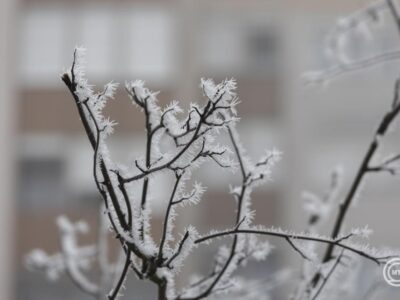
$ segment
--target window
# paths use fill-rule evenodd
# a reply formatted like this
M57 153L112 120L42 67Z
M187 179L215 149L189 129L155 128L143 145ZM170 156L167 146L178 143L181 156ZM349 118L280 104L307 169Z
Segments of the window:
M19 71L22 82L26 85L52 85L57 84L59 80L57 75L61 72L61 62L63 53L65 34L64 30L66 22L65 16L61 10L48 8L40 6L26 11L21 18L19 47L20 51L18 60L19 64Z
M101 5L94 7L90 5L82 7L74 6L68 8L61 5L44 5L27 6L21 18L20 29L20 35L19 72L23 85L45 87L59 87L59 75L65 67L69 67L72 57L72 51L74 46L82 46L88 49L88 76L94 81L103 81L126 79L126 75L145 78L150 77L164 80L170 78L175 64L174 60L176 49L174 19L170 10L148 6L125 4L118 6Z
M277 51L278 45L277 38L271 28L267 28L262 28L249 29L247 35L247 49L249 64L254 71L259 72L275 73L276 66L277 60Z
M201 64L199 65L204 65L204 71L223 74L235 72L241 69L244 64L245 52L245 42L243 38L243 32L238 23L229 19L212 17L209 19L204 19L200 32L198 41L199 56Z
M176 51L175 31L172 14L166 10L146 8L132 9L133 13L128 15L127 26L125 29L128 33L126 37L128 53L126 58L130 67L130 73L143 78L150 77L162 78L164 79L171 75L175 64L174 59Z
M48 207L60 205L66 199L66 194L62 184L64 167L61 159L51 158L22 158L19 163L18 174L18 194L20 202L20 207L28 209L41 209Z

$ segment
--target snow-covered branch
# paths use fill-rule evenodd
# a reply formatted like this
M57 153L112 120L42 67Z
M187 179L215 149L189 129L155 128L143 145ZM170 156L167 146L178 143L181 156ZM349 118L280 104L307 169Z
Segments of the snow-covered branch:
M326 48L324 52L331 58L334 63L329 69L305 72L303 78L307 84L315 84L324 83L346 73L357 71L361 70L392 61L396 61L400 59L400 49L393 49L382 52L372 54L365 57L351 57L347 50L355 42L352 38L352 35L359 35L365 40L370 40L372 37L371 29L375 26L380 25L383 21L385 14L389 14L398 29L400 36L400 19L395 5L393 0L377 0L366 7L348 16L338 19L336 26L329 35L326 41Z
M146 138L142 156L134 158L131 164L123 166L114 162L108 149L108 139L117 123L104 116L104 108L113 97L119 85L111 81L97 93L85 78L85 49L75 48L72 66L62 77L73 98L88 139L93 150L93 176L96 187L102 198L101 213L97 242L89 246L78 246L77 234L87 232L84 223L73 223L63 216L58 219L60 234L60 253L49 255L40 250L34 250L27 258L28 265L33 269L44 271L50 279L56 279L65 272L85 293L114 300L119 296L131 271L140 280L146 280L155 284L158 290L158 300L199 300L230 292L248 295L248 299L261 299L261 294L251 288L254 284L243 285L243 280L236 276L238 270L251 260L265 260L273 247L265 237L283 239L303 261L302 277L293 299L316 299L326 288L348 259L360 258L380 264L400 255L397 251L379 250L359 241L366 238L372 231L367 227L343 232L346 216L362 181L367 174L384 171L397 175L399 168L400 154L395 154L375 164L374 159L384 136L400 112L400 79L396 82L392 104L378 126L349 190L343 200L339 200L342 187L340 170L336 169L332 174L330 186L322 197L308 191L303 194L307 216L307 227L304 232L287 230L253 224L255 212L252 208L252 193L258 186L269 182L273 169L283 155L274 147L254 162L247 154L236 129L238 125L236 83L234 79L227 79L217 84L209 79L202 79L200 85L204 99L198 103L192 103L185 112L175 100L164 107L157 101L158 92L150 91L141 80L125 83L125 89L133 105L143 113ZM190 223L178 234L174 230L179 214L190 205L198 205L207 189L194 179L194 171L209 162L220 168L238 172L239 184L228 188L235 204L234 221L230 229L201 234ZM363 59L355 60L345 54L348 32L364 29L381 18L381 14L390 11L400 31L400 19L392 0L381 0L341 21L329 40L329 50L336 63L332 68L313 75L313 80L322 81L342 73L400 57L400 49ZM223 237L232 237L230 243L221 245L210 263L208 274L197 277L179 289L174 284L190 254L200 246ZM154 178L169 175L173 181L170 191L161 196L165 206L160 240L152 237L154 230L149 202L151 191L157 188ZM121 257L114 263L110 263L108 255L108 231L119 241ZM337 204L339 208L331 235L318 234L319 226L331 216ZM91 278L88 271L96 263L101 274L96 278ZM327 246L321 258L317 246ZM229 138L229 142L221 143L223 134ZM169 146L161 145L167 139Z

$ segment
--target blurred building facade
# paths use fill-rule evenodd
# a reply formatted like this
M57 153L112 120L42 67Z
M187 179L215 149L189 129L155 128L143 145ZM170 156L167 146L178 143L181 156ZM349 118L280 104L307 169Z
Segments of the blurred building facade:
M152 90L161 90L160 100L164 105L175 98L185 104L202 99L198 85L201 77L211 77L218 81L227 77L235 77L238 82L241 121L239 129L250 155L255 158L262 154L264 148L278 147L284 151L284 160L274 176L274 181L255 193L254 200L258 223L302 230L305 222L300 195L304 188L323 193L329 182L329 171L341 162L346 168L345 182L349 181L355 172L377 122L390 103L393 83L399 71L399 64L386 65L338 80L323 89L303 89L300 78L302 71L330 67L323 53L324 37L339 15L345 15L365 5L367 1L215 1L68 1L20 0L15 7L15 43L16 91L14 104L17 117L15 201L16 207L15 276L14 299L60 299L59 288L65 290L65 299L84 299L79 292L72 292L66 281L52 287L44 278L26 271L22 263L24 254L33 248L44 248L50 252L58 250L57 232L54 220L58 214L65 214L74 219L86 218L95 226L99 198L91 174L92 155L72 99L58 76L71 64L73 47L80 45L88 48L88 80L99 87L111 80L123 83L127 80L144 79ZM367 182L361 203L350 219L351 226L362 226L366 223L377 230L375 242L399 247L395 229L379 215L386 213L386 219L395 218L400 205L395 180L379 175L371 184ZM110 142L113 157L125 163L143 151L144 131L142 116L130 103L121 87L114 100L107 109L107 113L120 124ZM233 200L229 199L228 186L234 175L215 170L216 175L211 178L206 171L197 174L209 191L201 205L190 213L190 219L206 232L212 223L219 228L231 226L233 221L225 211L233 208ZM372 45L385 50L399 45L396 34L389 25L376 33L381 36ZM392 152L400 149L399 133L394 131L386 148ZM154 201L155 223L163 211L163 202ZM355 46L352 50L357 57L369 53ZM168 188L167 181L161 184L159 193ZM187 215L180 221L183 225L189 219ZM285 264L287 256L280 256L281 261ZM253 272L262 272L255 266Z

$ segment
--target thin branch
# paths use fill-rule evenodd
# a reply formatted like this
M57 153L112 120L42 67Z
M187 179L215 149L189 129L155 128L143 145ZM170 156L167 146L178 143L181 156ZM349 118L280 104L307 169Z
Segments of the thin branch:
M394 95L392 103L392 109L396 109L394 108L399 104L399 100L400 84L400 78L397 78L397 79L395 83L395 88Z
M229 136L232 142L239 164L241 172L243 178L246 178L247 176L247 175L243 161L239 148L239 147L235 139L232 129L229 126L228 129Z
M171 160L166 163L156 167L151 168L147 170L145 170L140 174L133 176L129 178L123 178L123 183L127 183L141 179L155 172L157 172L170 167L170 166L180 158L197 139L198 137L197 135L200 129L201 123L199 123L193 136L191 140L185 145L183 149L176 154Z
M196 190L193 190L188 196L184 196L177 200L173 201L172 200L171 206L174 205L180 204L181 203L187 200L192 198L196 193Z
M189 231L186 231L185 235L184 235L179 244L177 251L166 261L164 265L169 268L171 268L171 264L174 260L176 258L179 256L187 239L189 236Z
M375 133L372 141L366 153L357 173L348 193L343 202L340 206L339 212L336 218L333 229L331 234L331 238L335 239L339 235L345 219L351 204L358 189L362 181L369 170L369 165L372 158L379 146L379 141L386 133L389 127L398 115L400 111L400 105L398 105L392 109L384 115ZM331 259L335 244L330 244L327 249L323 258L323 262L327 262ZM395 92L395 99L399 95ZM396 85L395 90L398 89Z
M169 204L168 204L164 219L163 230L158 253L157 260L161 264L163 260L163 248L167 237L168 231L168 223L170 215L171 210L174 203L174 198L176 194L182 175L178 175L177 174L175 183L170 197Z
M399 113L400 109L399 98L399 93L400 77L396 81L394 88L394 95L392 103L391 110L385 114L380 123L377 130L360 166L348 193L340 207L339 212L335 221L333 229L331 234L331 238L335 238L339 235L349 208L360 185L364 177L368 172L373 171L382 170L369 167L371 160L379 146L379 141L385 134L388 128ZM400 17L396 9L392 0L386 0L387 4L396 23L398 33L400 34ZM329 244L325 252L322 263L328 262L332 257L335 245L333 244ZM321 274L317 273L313 280L314 285L317 284ZM398 55L393 51L393 58ZM386 60L387 57L381 56L381 58Z
M105 286L105 285L111 274L110 275L109 267L110 267L108 259L108 250L109 252L108 243L108 227L107 220L103 213L104 207L104 203L100 207L98 214L98 227L96 241L97 239L97 260L99 267L100 272L99 276L98 285L101 287ZM104 295L100 295L100 291L99 294L100 299Z
M131 252L128 252L126 256L126 257L123 269L115 287L113 289L109 294L108 297L109 300L113 300L117 297L120 290L123 284L128 273L129 267L129 266L131 263Z
M396 175L396 171L397 172L396 168L393 168L385 166L379 166L377 167L369 167L367 171L370 172L387 172L391 174L389 175Z
M392 175L396 175L399 170L400 170L399 166L391 166L390 164L399 160L400 160L400 154L399 154L397 155L396 155L387 159L381 163L377 166L373 167L369 167L368 170L370 172L380 172L385 171L383 172L388 172Z
M215 112L214 104L210 99L205 106L201 113L196 107L192 107L199 113L200 119L197 125L191 138L183 147L172 159L165 163L159 166L151 168L140 174L127 178L123 178L123 182L126 183L138 180L144 178L153 173L160 171L164 169L169 168L187 151L194 142L198 140L198 138L202 136L205 132L201 133L200 132L202 125L207 125L207 118ZM222 126L222 124L209 124L208 130L214 127ZM226 122L223 126L227 126Z
M194 241L195 244L206 242L206 241L226 236L240 234L251 234L264 235L282 238L287 239L289 238L293 240L302 240L322 243L339 247L348 250L376 263L376 264L380 265L385 262L389 259L397 256L390 256L376 257L366 252L349 245L343 244L340 240L335 240L327 238L319 237L315 237L307 235L297 234L293 234L278 232L272 230L238 229L231 230L223 231L204 236Z
M323 71L316 71L317 80L320 81L331 80L337 77L346 73L357 71L375 66L380 64L398 60L400 59L400 50L394 50L383 53L377 54L367 58L358 60L344 64L337 65ZM313 79L308 81L314 81Z
M147 98L143 100L143 107L145 114L146 134L147 132L146 145L146 166L147 170L150 168L151 164L151 158L152 136L153 138L152 131L152 125L150 121L151 114L149 109L148 106L148 96ZM149 179L147 176L144 180L142 190L141 208L140 233L141 240L145 239L144 238L144 223L143 212L146 208L146 203L148 192L149 183ZM123 183L121 179L121 183L123 186Z
M394 162L398 160L400 160L400 154L398 154L394 156L390 158L389 158L382 163L382 165L389 165L389 164Z
M316 300L326 285L328 281L331 277L335 270L339 265L344 253L345 249L342 249L341 252L330 270L329 271L327 275L323 278L323 281L321 285L313 297L312 300Z
M93 149L96 149L96 138L95 134L91 128L89 121L84 111L85 106L80 100L76 93L76 88L77 84L75 81L75 74L76 52L75 50L74 55L73 64L71 70L71 79L67 73L62 76L62 80L67 86L76 103L78 111L86 132L89 140ZM128 228L126 221L124 217L121 209L119 205L115 190L111 182L108 170L103 159L101 159L100 164L100 168L104 179L104 183L106 186L111 199L117 214L120 222L124 229L127 230ZM94 124L98 132L99 128L98 125L90 109L89 108L89 112L94 123ZM105 201L106 201L104 192L100 191Z
M242 174L242 185L241 192L237 200L237 204L236 223L235 230L238 230L239 226L242 224L246 217L242 217L242 205L247 186L246 183L248 176L243 163L242 154L240 150L232 128L228 127L228 132L232 143L234 147L236 156L239 162ZM214 289L221 279L230 265L235 255L238 242L238 237L239 236L235 235L230 249L230 253L228 258L223 266L219 272L215 274L216 276L207 289L198 295L193 297L185 298L178 297L178 299L183 300L196 300L201 299L207 297L212 293Z
M397 10L393 1L394 0L386 0L386 2L388 6L392 16L395 22L397 29L397 30L400 35L400 16Z
M287 237L286 240L292 247L295 251L299 253L302 258L309 261L313 261L305 255L304 252L299 249L292 241L290 237Z

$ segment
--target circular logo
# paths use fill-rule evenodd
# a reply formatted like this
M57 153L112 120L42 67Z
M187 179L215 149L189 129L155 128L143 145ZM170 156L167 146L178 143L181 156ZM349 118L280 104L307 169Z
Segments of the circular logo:
M393 258L386 263L383 269L383 276L385 280L389 285L397 287L400 287L400 258Z

